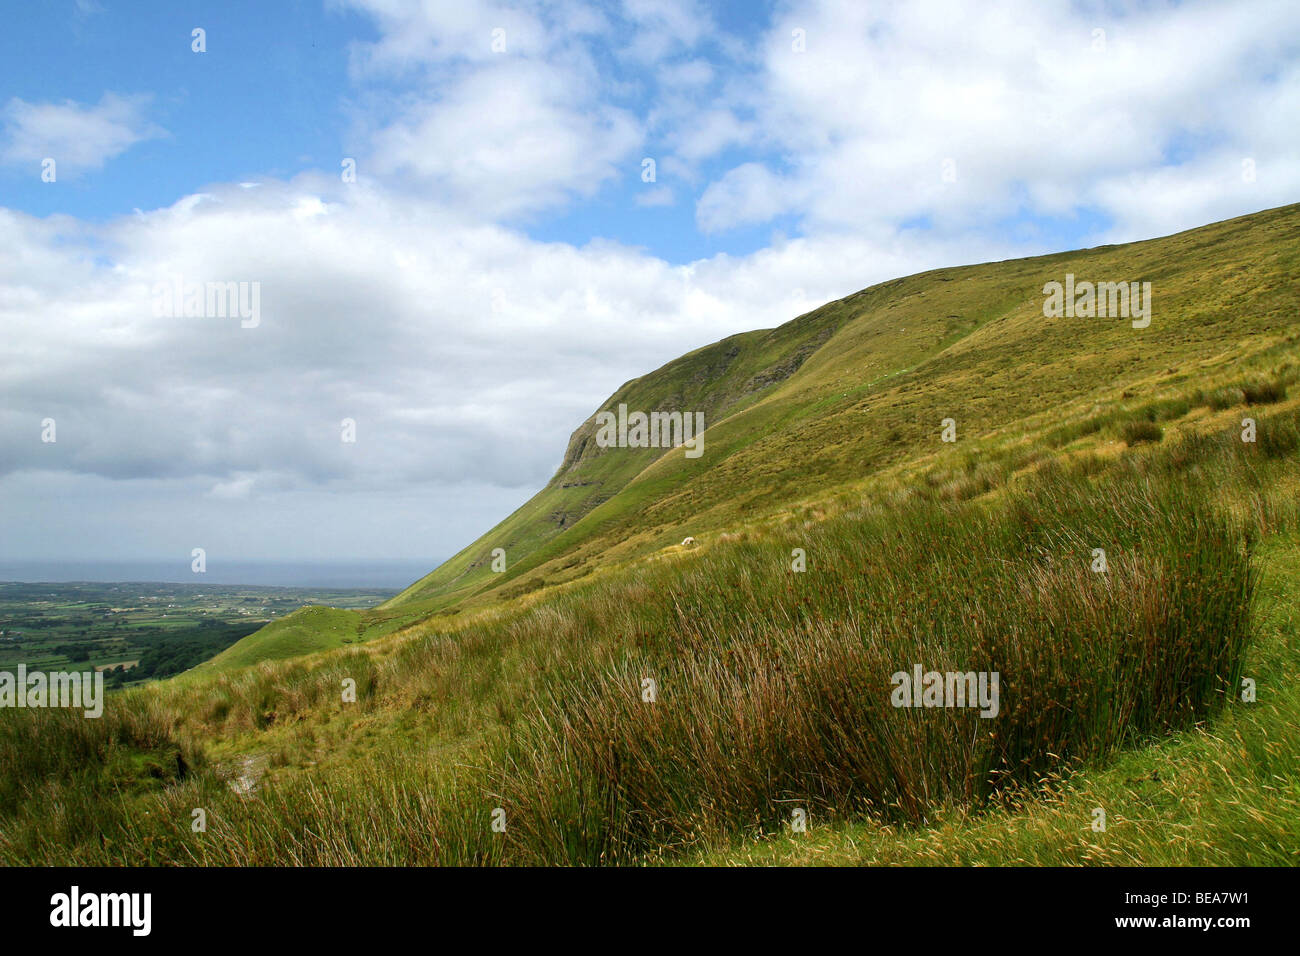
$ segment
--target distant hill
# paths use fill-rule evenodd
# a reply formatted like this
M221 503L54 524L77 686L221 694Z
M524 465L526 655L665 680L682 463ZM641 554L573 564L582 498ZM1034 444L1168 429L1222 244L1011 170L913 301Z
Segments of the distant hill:
M201 671L235 669L268 660L280 660L314 652L362 643L366 640L395 630L407 621L407 616L311 605L304 607L270 623L234 644L196 669Z

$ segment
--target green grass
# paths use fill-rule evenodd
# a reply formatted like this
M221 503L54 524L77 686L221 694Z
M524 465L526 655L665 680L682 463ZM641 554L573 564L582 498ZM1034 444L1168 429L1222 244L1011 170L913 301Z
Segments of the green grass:
M1278 382L1264 382L1255 384L1249 384L1243 387L1243 395L1247 404L1252 405L1276 403L1285 400L1287 393L1285 385Z
M213 658L209 665L218 669L243 667L265 660L276 660L343 646L345 642L356 641L361 620L360 612L315 606L307 606L266 626Z
M1163 429L1152 421L1140 419L1125 424L1122 431L1123 438L1126 444L1131 446L1146 442L1160 442L1163 437Z
M1104 768L1085 769L1063 782L1050 775L1009 797L999 806L976 811L961 806L940 810L922 827L892 825L879 818L839 825L811 822L807 833L756 838L699 851L692 861L704 865L983 865L1300 866L1300 536L1293 532L1265 538L1255 557L1262 579L1255 601L1258 638L1248 651L1243 672L1256 680L1258 699L1252 704L1236 699L1220 718L1124 753ZM1098 806L1107 812L1105 833L1092 831L1093 812Z
M849 488L884 470L914 467L926 454L942 455L940 420L957 420L960 448L1056 429L1047 443L1060 447L1081 439L1123 439L1116 430L1135 413L1158 423L1178 421L1199 401L1218 412L1247 402L1246 390L1260 399L1286 394L1280 362L1294 360L1300 297L1293 279L1300 271L1300 206L1288 206L1160 239L1043 257L939 270L885 283L828 304L773 330L746 333L689 354L621 387L600 408L703 410L708 424L703 458L689 461L678 451L595 448L592 419L575 431L563 463L547 487L493 530L389 603L429 612L485 604L581 577L613 562L642 558L686 537L723 533L735 525ZM1152 325L1140 332L1119 321L1043 319L1041 286L1064 273L1137 276L1151 280L1157 297ZM506 573L491 572L489 554L497 546L508 552Z
M738 860L779 850L791 807L798 806L817 824L809 838L834 840L858 827L919 840L935 826L958 828L952 849L1001 813L1049 812L1125 748L1179 748L1187 738L1150 744L1209 721L1231 700L1252 652L1275 662L1258 670L1266 694L1277 694L1276 668L1296 668L1295 646L1259 641L1248 610L1263 600L1265 627L1277 629L1278 588L1295 588L1294 564L1276 560L1259 590L1249 554L1284 555L1278 540L1296 528L1293 463L1243 443L1231 429L1121 458L1096 472L1053 463L981 500L954 501L924 480L819 522L790 522L457 620L439 619L388 640L159 686L112 699L109 721L76 721L57 711L12 712L0 726L0 764L8 781L0 818L0 857L11 863L612 863ZM1002 715L986 725L967 711L901 711L888 706L889 674L917 662L935 669L997 669L1003 676ZM1297 764L1284 748L1270 778L1237 777L1236 804L1262 807L1271 787L1294 788ZM1280 848L1289 826L1266 814L1256 833L1254 859ZM249 760L268 767L253 796L235 795L228 783ZM1294 736L1294 708L1254 712L1278 740ZM1108 835L1117 858L1142 853L1115 836L1137 813L1118 803ZM1261 435L1297 427L1292 411L1261 419ZM213 825L201 836L187 829L192 808L205 807ZM1090 551L1102 543L1110 556L1105 576L1089 570ZM357 681L358 703L343 704L338 690L346 676ZM807 551L808 571L789 570L791 548ZM661 688L653 705L639 697L647 675ZM489 829L495 807L506 813L506 834ZM1179 827L1187 807L1170 800L1164 808ZM46 748L38 764L24 763L36 739Z
M101 722L38 709L0 713L0 861L13 864L596 864L790 862L1294 863L1299 650L1294 639L1300 402L1284 397L1298 369L1295 271L1300 210L1290 207L1148 243L929 273L873 287L777 329L724 340L623 387L617 401L713 404L704 460L595 452L579 433L555 482L507 522L387 606L362 613L310 607L237 644L224 656L177 679L111 696ZM1150 277L1158 299L1151 329L1087 321L1045 326L1035 289L1060 272ZM997 671L1003 679L1000 716L892 708L890 675L918 663L928 670ZM505 540L510 570L494 576L483 558ZM813 832L786 836L793 808L807 812ZM1242 676L1259 681L1259 703L1238 703ZM1160 430L1161 442L1125 442L1131 426ZM939 441L942 418L958 420L957 443ZM1108 831L1089 830L1093 807L1107 808ZM208 811L208 832L190 831L193 808ZM507 830L489 826L499 807Z
M305 606L267 625L237 642L199 667L203 672L239 669L265 661L281 660L361 643L393 632L419 618L419 613L339 609L320 606Z

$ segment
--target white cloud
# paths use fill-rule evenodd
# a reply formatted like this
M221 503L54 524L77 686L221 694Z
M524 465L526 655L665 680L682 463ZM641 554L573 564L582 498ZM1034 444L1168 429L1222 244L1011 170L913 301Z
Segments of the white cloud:
M731 107L756 109L758 137L790 172L778 179L750 161L725 174L700 195L698 219L703 228L722 229L763 221L796 209L807 231L889 225L927 216L938 231L956 234L1022 211L1059 216L1097 202L1101 211L1138 229L1158 229L1172 219L1162 210L1185 200L1189 224L1262 206L1235 189L1236 202L1221 201L1221 166L1172 158L1186 146L1200 159L1214 154L1252 156L1273 171L1270 196L1296 195L1294 122L1300 85L1295 68L1300 6L1271 0L1098 10L1067 3L1036 0L989 6L954 2L880 5L807 0L784 7L766 39L760 72L749 88L733 92ZM790 34L795 27L806 30L807 52L792 51ZM1106 31L1104 49L1093 49L1097 29ZM1122 182L1142 181L1141 190L1124 190Z
M671 206L675 204L675 197L672 189L667 186L657 186L637 193L634 201L637 206L646 208Z
M657 65L667 57L695 47L703 37L716 30L707 10L695 0L623 0L623 13L635 27L632 37L625 47L623 52L632 59L646 64Z
M636 119L626 111L591 101L579 91L576 77L524 59L506 59L470 74L442 90L437 98L412 102L392 124L371 134L371 165L381 176L409 179L414 188L493 221L558 206L577 196L590 196L619 172L620 163L634 169L633 156L643 137Z
M798 180L777 176L759 163L747 163L729 171L724 177L707 188L697 203L697 223L706 232L714 232L739 226L765 222L780 215L800 208L810 192L808 184Z
M350 0L349 5L371 14L380 32L378 40L353 47L352 70L365 91L355 139L370 158L361 167L394 183L487 220L516 219L593 195L630 160L645 135L635 115L605 99L612 83L596 69L591 43L607 43L611 27L601 11L584 3L538 0L521 4L421 4L391 0ZM396 99L380 85L396 76L409 84L409 91Z
M446 208L313 175L248 191L233 184L161 209L94 228L6 213L0 236L0 317L8 344L0 359L0 387L7 396L0 424L6 471L52 467L115 479L204 477L216 498L255 497L265 475L299 487L345 483L372 488L474 480L503 488L535 486L549 478L570 431L617 385L691 349L741 330L778 324L794 315L796 293L820 301L901 272L948 261L952 248L887 248L858 240L794 241L741 260L723 256L678 267L616 243L596 242L582 248L533 241L511 230L469 222ZM153 287L178 275L188 282L259 282L262 318L257 328L241 328L238 318L159 318L152 308ZM48 415L58 421L58 444L41 444L39 422ZM343 418L357 421L357 444L339 440ZM91 247L111 254L111 265L93 265Z
M665 64L657 68L657 78L660 84L671 89L696 88L707 86L715 78L716 72L713 66L705 59L693 59L680 62Z
M472 3L446 3L427 0L331 0L333 5L362 12L372 19L379 36L373 41L359 42L352 45L350 66L357 79L367 79L376 75L425 73L447 64L479 64L508 56L556 61L579 54L589 40L608 41L615 29L600 4L576 0L478 0Z
M215 498L236 500L247 499L250 495L256 479L255 475L240 474L227 481L220 481L213 486L210 493Z
M681 118L669 137L676 156L691 167L716 155L726 148L751 144L757 137L757 131L753 123L742 121L730 109L714 109L693 110Z
M7 163L39 163L46 158L53 158L61 171L77 171L98 168L140 141L164 135L160 129L148 121L146 114L149 98L142 96L121 96L106 92L96 106L84 106L71 101L60 103L30 103L18 98L11 98L0 112L4 128L3 147L0 154Z

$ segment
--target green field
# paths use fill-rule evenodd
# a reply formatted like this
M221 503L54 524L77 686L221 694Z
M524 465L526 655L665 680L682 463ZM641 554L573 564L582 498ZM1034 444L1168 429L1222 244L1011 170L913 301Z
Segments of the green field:
M11 670L21 663L39 670L103 669L110 687L177 674L213 657L235 642L296 611L307 603L329 603L347 607L370 607L383 601L391 592L376 590L135 583L31 583L0 582L0 670ZM298 652L314 649L305 643Z
M13 864L401 865L886 863L1295 865L1300 805L1300 207L1290 206L1149 242L931 272L875 286L772 329L728 338L625 385L603 405L707 412L706 454L595 447L592 420L577 429L557 477L516 514L394 599L368 611L307 607L240 640L203 667L112 695L100 721L56 709L0 713L0 860ZM1154 283L1152 325L1136 330L1124 319L1044 319L1042 286L1069 274ZM891 676L913 668L1001 675L998 716L951 708L901 708L891 699ZM190 831L194 807L207 809L207 832ZM492 571L494 547L506 549L507 570ZM957 441L942 441L942 420L955 421Z

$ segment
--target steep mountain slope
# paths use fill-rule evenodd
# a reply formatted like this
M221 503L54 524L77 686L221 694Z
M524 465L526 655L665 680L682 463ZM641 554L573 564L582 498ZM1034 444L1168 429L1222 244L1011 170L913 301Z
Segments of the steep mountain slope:
M1300 271L1300 206L1287 206L1150 241L996 263L937 270L877 285L768 330L737 335L700 349L621 387L600 409L704 411L707 428L703 457L688 460L682 449L597 448L595 415L574 431L563 464L549 484L517 512L384 607L422 612L519 593L584 575L596 567L635 557L830 493L882 468L914 465L936 455L974 455L1052 422L1085 418L1117 396L1149 398L1267 351L1294 333ZM1093 282L1151 282L1153 306L1150 326L1138 329L1126 318L1044 318L1044 284L1069 275ZM940 442L941 421L953 418L959 440L954 446ZM504 548L507 570L493 573L490 554Z
M468 594L513 578L535 563L527 561L582 519L631 485L643 471L666 453L660 448L600 448L596 440L596 418L594 414L572 434L562 464L546 487L489 533L387 603L387 608L441 598L436 604L446 604L448 597ZM621 402L633 410L703 412L706 425L755 404L797 371L802 363L834 334L842 318L842 310L823 308L777 329L739 334L690 353L651 374L624 384L601 408L616 409ZM502 576L491 571L490 553L496 547L505 550L507 570Z
M1279 865L1294 860L1300 769L1296 593L1300 585L1300 208L1291 206L1149 243L937 272L885 284L772 330L731 338L626 385L612 400L648 410L684 400L712 404L704 457L592 447L590 422L575 435L560 478L521 514L468 551L464 565L389 607L359 612L307 607L246 639L210 665L115 695L100 722L58 707L10 710L0 727L0 861L45 865L643 864L779 859L860 862ZM1153 320L1043 318L1042 286L1070 272L1080 279L1153 282ZM892 696L895 670L918 665L1001 676L997 720L958 707L901 708ZM509 571L494 575L485 559L507 529L515 537ZM206 806L215 825L198 841L188 826L192 807ZM560 521L549 514L561 490L585 511ZM1086 824L1099 805L1112 823L1103 835ZM808 832L792 834L791 809L807 810ZM942 419L954 419L958 441L940 441ZM503 811L509 830L488 826L488 808ZM689 531L700 543L687 553L674 542Z

